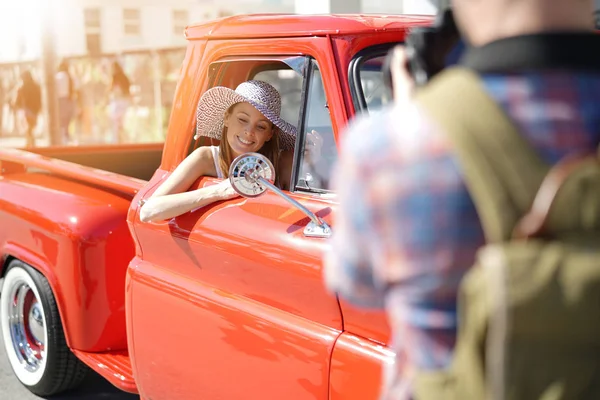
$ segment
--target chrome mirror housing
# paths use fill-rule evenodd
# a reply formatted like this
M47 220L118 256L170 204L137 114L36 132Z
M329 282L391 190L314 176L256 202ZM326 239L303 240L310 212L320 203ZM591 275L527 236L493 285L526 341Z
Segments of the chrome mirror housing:
M252 198L260 196L267 190L271 190L309 217L311 221L304 229L305 236L312 237L321 237L323 238L331 236L331 229L327 223L322 220L311 211L286 194L274 184L276 175L273 165L268 158L261 154L257 153L245 153L235 158L232 162L229 171L229 180L234 190L242 196L248 198Z
M229 178L233 189L243 197L252 198L260 196L267 190L267 186L262 183L261 179L274 185L276 175L274 168L270 160L262 154L256 153L246 153L235 158L231 164L229 171Z

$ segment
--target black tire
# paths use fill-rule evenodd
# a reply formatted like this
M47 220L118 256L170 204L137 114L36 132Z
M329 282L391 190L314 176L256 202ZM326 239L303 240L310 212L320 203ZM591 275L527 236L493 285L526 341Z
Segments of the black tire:
M61 393L77 387L84 379L89 368L76 357L67 346L58 308L50 284L44 276L32 267L18 260L13 260L9 265L6 272L0 296L0 318L2 325L2 334L4 338L4 346L14 373L22 384L30 391L39 396L49 396ZM23 364L19 362L19 355L12 343L12 334L8 322L8 314L15 311L11 307L8 296L14 297L15 289L21 285L27 285L38 302L42 306L43 322L41 330L45 332L45 355L41 364L34 372L28 371ZM35 287L31 287L32 282Z

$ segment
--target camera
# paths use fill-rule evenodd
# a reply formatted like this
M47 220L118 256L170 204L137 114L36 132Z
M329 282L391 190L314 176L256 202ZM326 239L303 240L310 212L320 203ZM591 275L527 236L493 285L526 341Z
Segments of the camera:
M407 34L405 40L405 47L407 62L405 66L414 80L417 86L425 85L430 79L449 65L455 63L464 47L464 43L454 19L452 8L448 8L436 16L434 24L430 27L417 27L410 30ZM392 65L392 50L387 55L382 67L386 85L390 91L393 87L391 71Z

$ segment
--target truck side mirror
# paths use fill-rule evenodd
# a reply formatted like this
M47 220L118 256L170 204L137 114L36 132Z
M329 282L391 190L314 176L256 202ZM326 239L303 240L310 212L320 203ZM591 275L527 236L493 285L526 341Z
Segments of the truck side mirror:
M235 158L231 164L229 171L229 179L234 190L242 196L248 198L253 198L262 195L268 188L267 183L273 186L276 178L275 171L273 165L269 159L261 154L257 153L246 153Z
M273 166L269 159L263 155L258 153L247 153L239 156L232 161L229 171L229 180L234 190L242 196L248 198L252 198L260 196L267 190L271 190L291 204L306 215L312 221L304 228L304 235L308 237L318 237L325 238L331 236L331 229L328 224L317 216L311 211L295 200L287 195L274 184L275 180L275 171Z

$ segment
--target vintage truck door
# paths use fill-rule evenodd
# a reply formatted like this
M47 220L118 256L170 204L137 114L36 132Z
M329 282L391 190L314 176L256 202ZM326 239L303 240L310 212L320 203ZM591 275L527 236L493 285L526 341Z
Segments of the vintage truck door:
M384 368L394 363L396 357L389 347L390 339L390 329L385 312L381 310L371 310L357 307L343 300L339 300L344 322L344 332L337 340L331 363L330 385L331 389L330 400L363 400L379 398L385 373ZM347 103L353 105L355 113L376 112L391 101L385 90L382 66L388 51L403 38L397 33L379 34L375 37L368 35L350 42L338 37L332 40L335 53L339 56L339 64L349 66L343 69L349 74L344 78L348 83Z
M276 194L269 193L254 199L239 198L200 209L165 222L144 224L134 217L139 253L130 266L128 284L128 313L129 341L135 377L144 400L195 399L329 399L329 367L334 345L342 330L341 314L337 300L325 290L322 278L322 254L327 243L327 238L306 237L303 231L309 220L303 214ZM328 39L315 37L308 39L246 41L208 44L206 54L221 54L213 86L231 78L230 70L247 74L240 79L300 79L296 87L292 81L273 82L283 93L285 105L301 109L301 131L319 130L324 142L320 166L332 162L336 153L332 126L322 81L332 77L335 70L331 54L322 50L314 57L295 57L297 71L281 62L262 57L252 66L253 54L264 53L264 49L284 56L291 49L328 49ZM320 167L310 170L301 148L296 154L295 190L288 194L330 223L334 203L326 185L327 177L319 174L328 169ZM225 45L228 53L238 52L232 61L223 61ZM203 178L198 185L210 184L214 178ZM297 146L305 140L300 134ZM322 80L319 64L324 71Z

